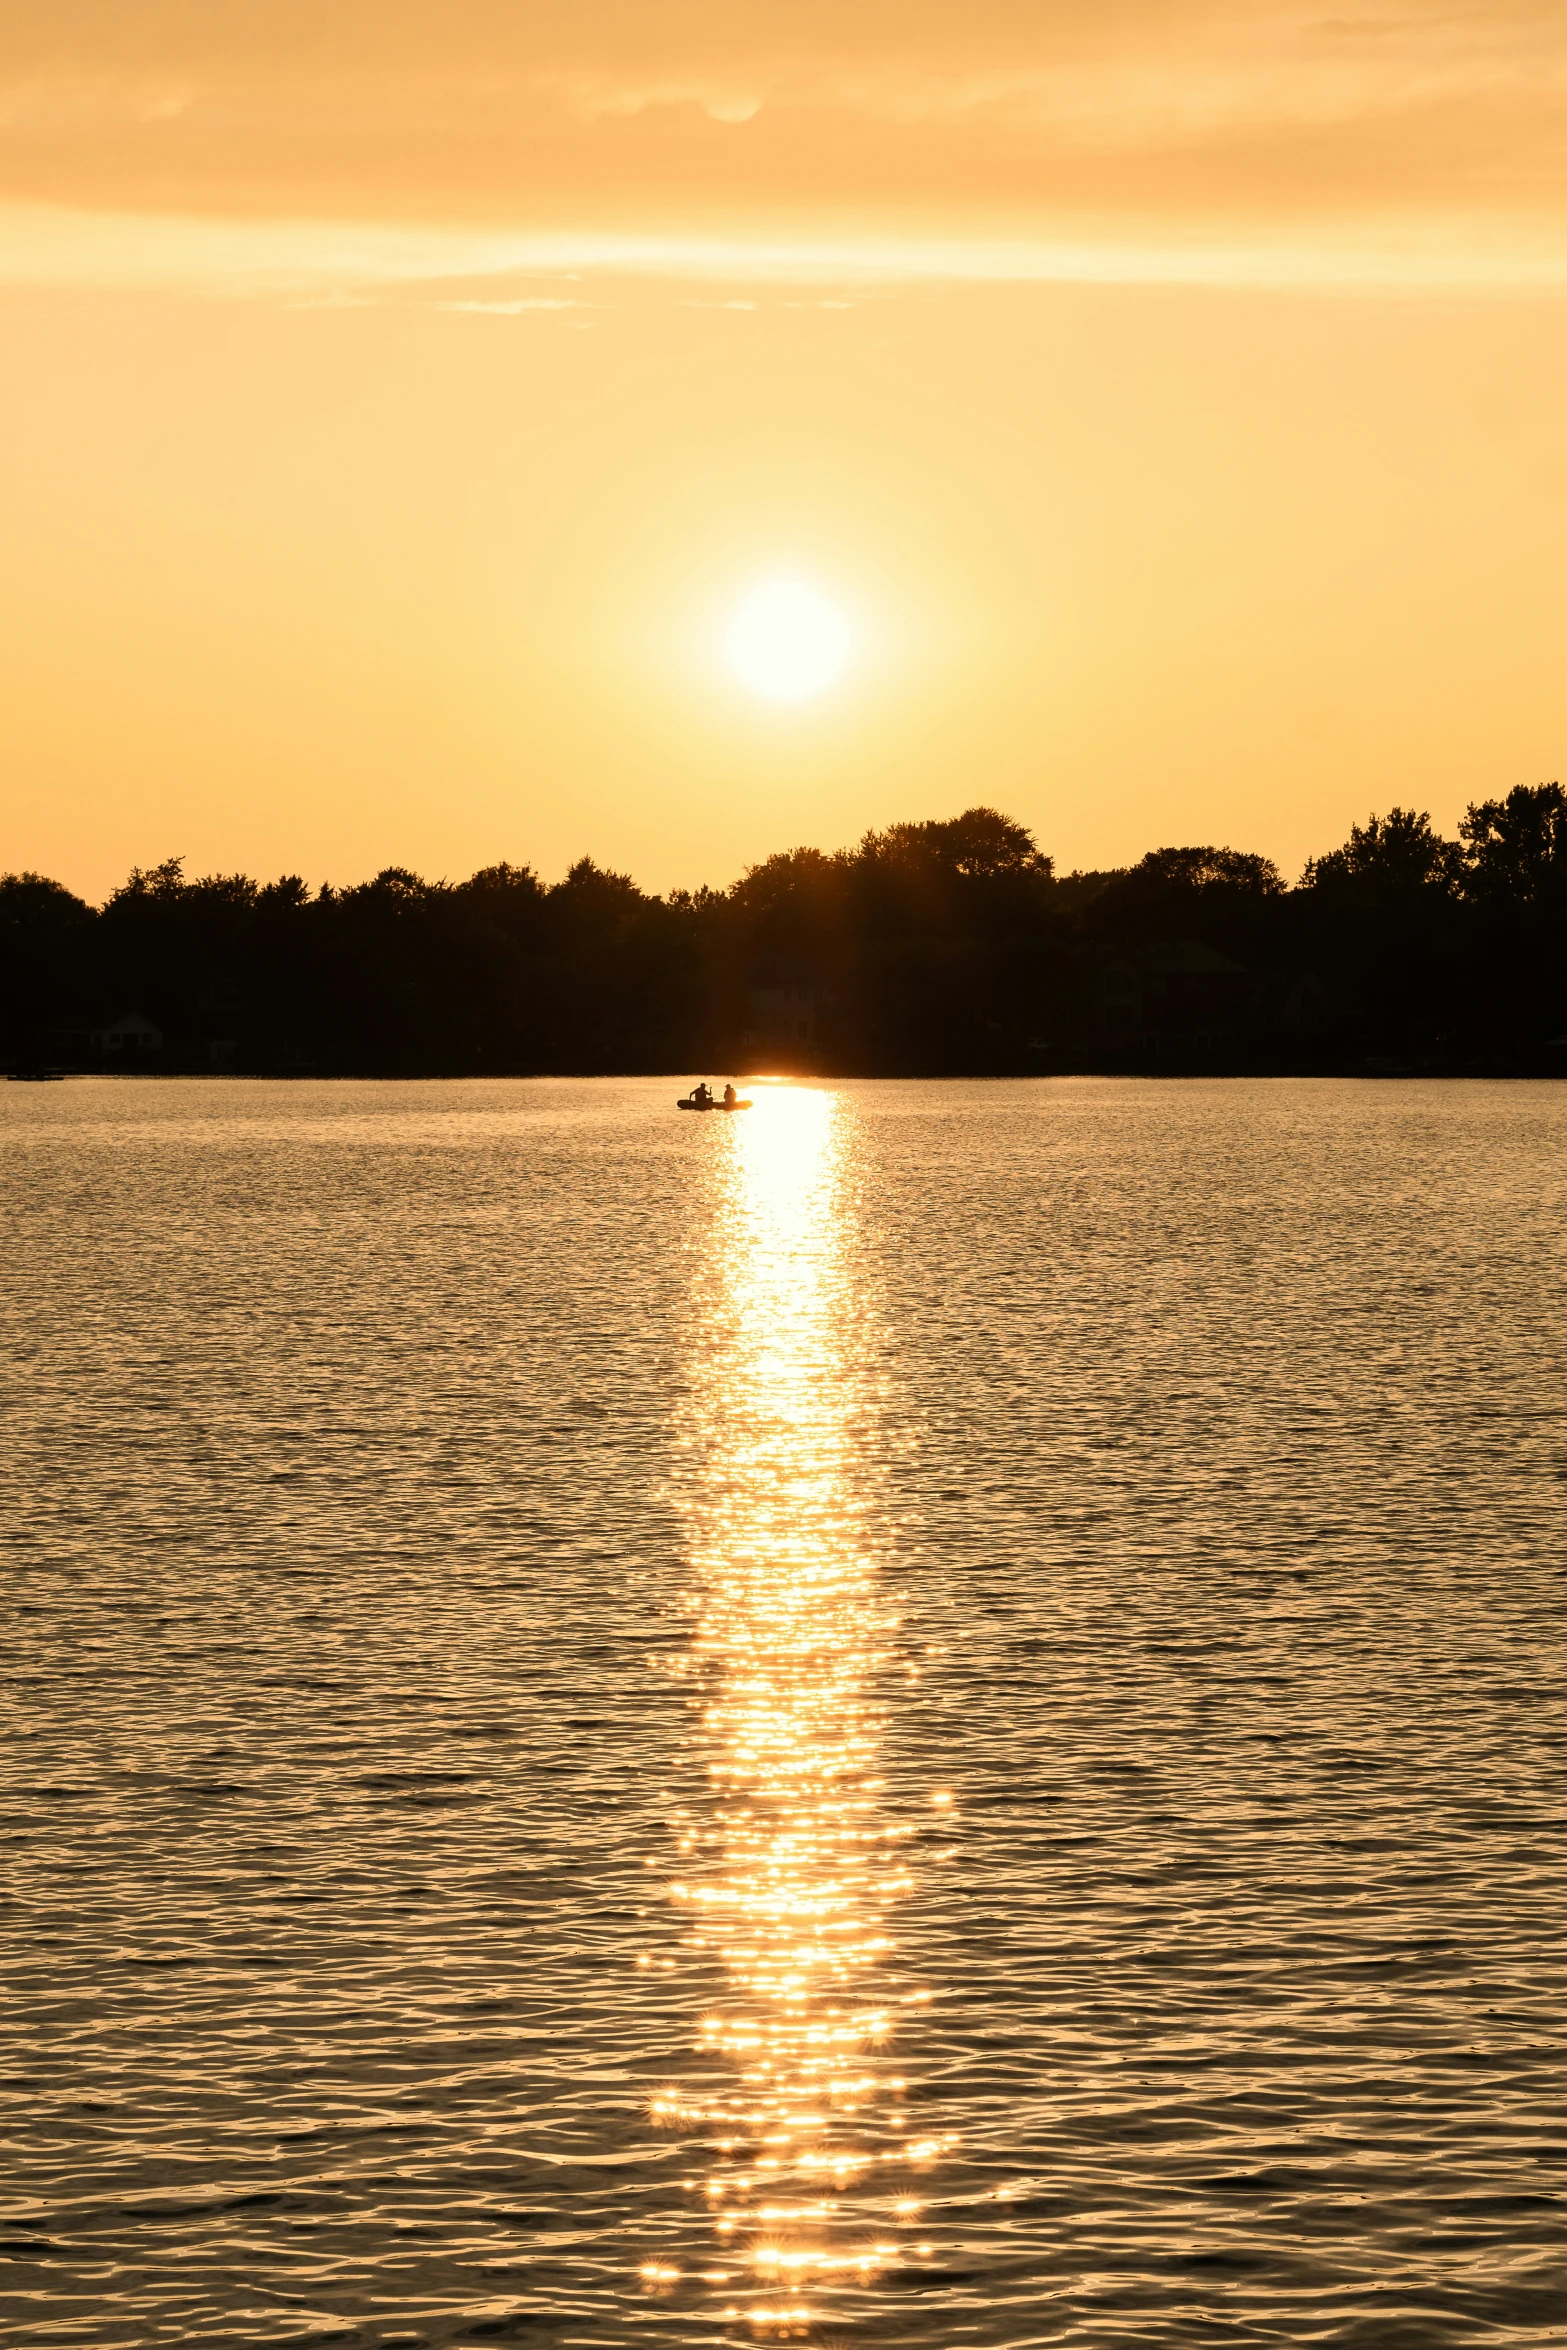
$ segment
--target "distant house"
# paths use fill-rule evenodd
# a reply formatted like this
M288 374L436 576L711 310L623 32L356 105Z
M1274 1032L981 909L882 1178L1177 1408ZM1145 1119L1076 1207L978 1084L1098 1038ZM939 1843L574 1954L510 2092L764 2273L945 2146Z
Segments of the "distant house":
M154 1022L138 1012L128 1011L88 1032L93 1051L104 1056L126 1060L135 1060L163 1052L164 1035Z
M1334 1003L1330 991L1314 971L1279 971L1264 977L1265 1010L1269 1024L1287 1037L1304 1040L1319 1036L1333 1019Z
M822 1016L833 1000L832 992L809 981L793 979L754 984L747 991L747 1023L743 1041L747 1050L754 1053L792 1053L813 1048L820 1039Z
M1143 981L1143 1013L1145 1033L1154 1044L1167 1042L1213 1044L1255 1023L1258 996L1252 975L1228 957L1196 941L1176 941L1166 945L1155 944L1135 950Z
M1086 976L1090 1024L1102 1045L1124 1050L1207 1047L1232 1039L1255 1025L1260 1007L1255 977L1228 957L1196 940L1175 940L1102 951L1091 958Z
M1108 951L1088 958L1085 980L1087 1024L1098 1041L1115 1048L1126 1049L1140 1046L1143 1034L1142 975L1128 956Z

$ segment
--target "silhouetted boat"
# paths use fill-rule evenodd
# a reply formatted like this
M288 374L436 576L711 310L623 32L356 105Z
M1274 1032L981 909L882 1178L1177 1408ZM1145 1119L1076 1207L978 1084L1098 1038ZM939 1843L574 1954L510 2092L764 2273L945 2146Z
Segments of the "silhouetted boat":
M706 1111L729 1112L747 1109L752 1106L751 1099L738 1098L731 1102L718 1098L697 1099L694 1095L679 1099L676 1105L678 1109L700 1112Z

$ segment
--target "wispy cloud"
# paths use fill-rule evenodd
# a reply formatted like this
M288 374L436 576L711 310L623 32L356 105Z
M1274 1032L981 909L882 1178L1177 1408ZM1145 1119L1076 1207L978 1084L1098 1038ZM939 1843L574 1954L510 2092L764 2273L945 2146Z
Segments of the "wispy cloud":
M591 306L579 299L557 297L439 299L433 305L436 309L450 313L513 317L533 313L555 313L585 309Z
M1313 230L1137 241L1102 233L1032 239L920 236L784 240L589 234L540 236L442 228L402 229L351 221L241 221L0 205L0 285L157 289L232 296L283 297L343 305L407 294L448 310L513 315L570 311L593 306L584 296L517 291L519 281L583 282L653 284L724 287L724 307L745 307L756 285L857 291L886 286L1105 284L1322 289L1567 289L1567 225L1547 219L1501 236L1482 222L1324 222Z
M737 125L751 121L761 110L765 98L756 92L703 80L666 80L649 82L641 78L625 79L610 74L581 74L541 78L533 87L584 124L648 114L692 109L711 122Z
M354 270L395 282L424 237L432 253L512 246L644 275L976 276L1467 280L1492 275L1555 283L1558 222L1567 218L1567 7L1562 0L1398 0L1361 9L1278 0L863 0L665 0L318 0L309 10L262 0L15 0L0 16L0 201L10 200L0 265L6 275L91 271L115 238L126 269L215 277L227 252L237 284ZM104 226L142 213L147 231Z

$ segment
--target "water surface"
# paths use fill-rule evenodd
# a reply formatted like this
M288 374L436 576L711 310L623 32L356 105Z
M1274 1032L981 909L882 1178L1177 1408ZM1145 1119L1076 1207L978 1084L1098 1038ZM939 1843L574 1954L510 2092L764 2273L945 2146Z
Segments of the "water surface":
M676 1117L668 1082L349 1085L81 1081L0 1099L6 1445L4 2338L31 2345L355 2343L976 2345L1537 2344L1567 2339L1564 2066L1564 1088L1539 1085L1068 1082L765 1088L742 1119Z

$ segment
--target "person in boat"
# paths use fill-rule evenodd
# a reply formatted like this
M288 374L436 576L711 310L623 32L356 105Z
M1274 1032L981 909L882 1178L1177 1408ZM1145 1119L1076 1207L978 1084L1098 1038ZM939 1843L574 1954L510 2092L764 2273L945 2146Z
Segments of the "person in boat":
M724 1109L733 1109L737 1098L736 1089L732 1082L727 1082L724 1089L723 1102Z
M713 1097L705 1081L701 1081L694 1087L690 1098L693 1103L699 1106L706 1107L712 1102Z

